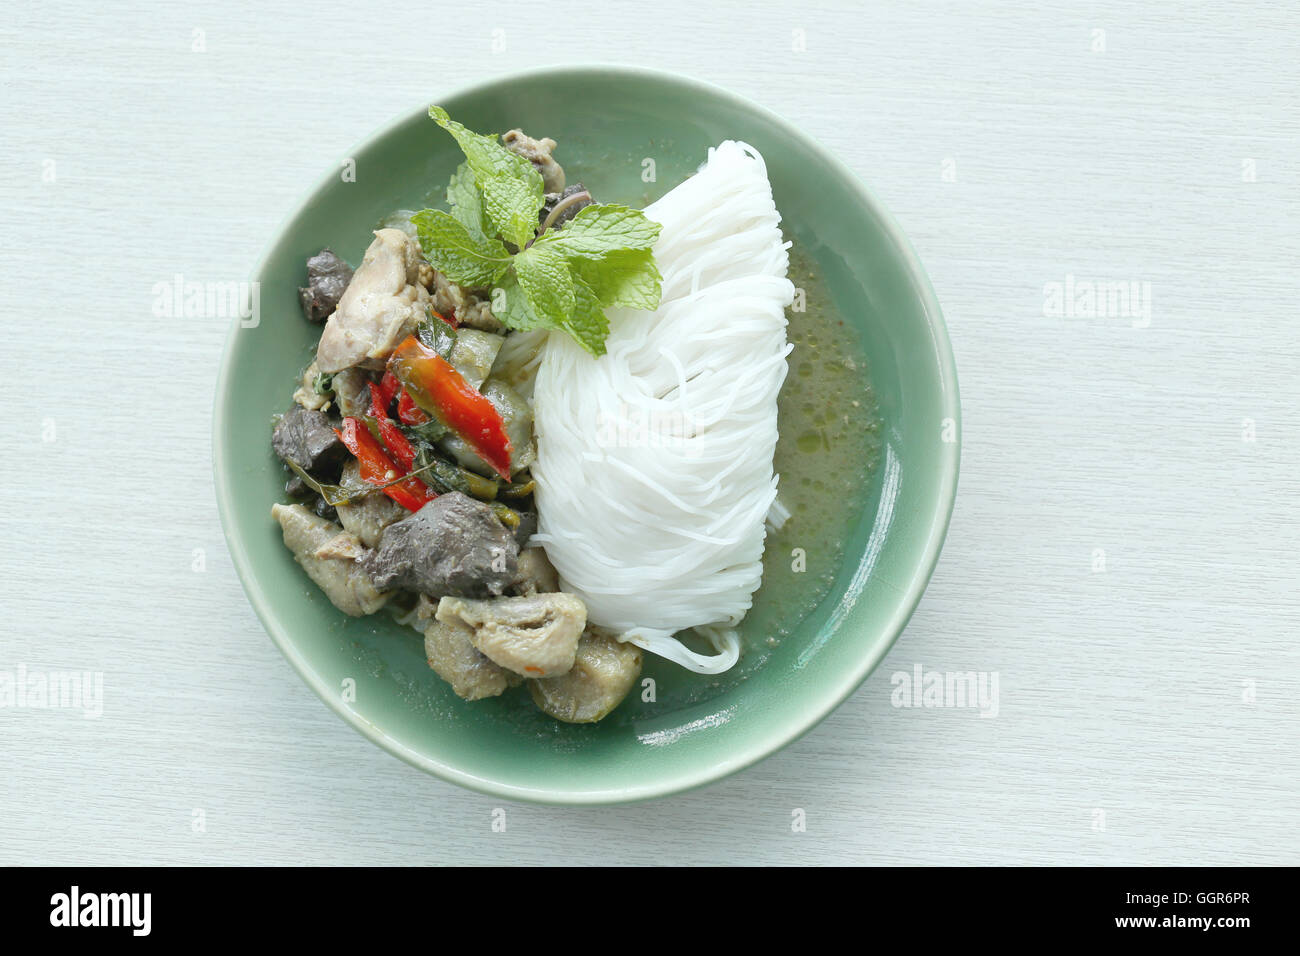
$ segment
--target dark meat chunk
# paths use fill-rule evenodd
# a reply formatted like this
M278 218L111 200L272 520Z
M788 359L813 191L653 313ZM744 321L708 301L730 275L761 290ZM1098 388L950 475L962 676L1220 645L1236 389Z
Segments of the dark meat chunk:
M365 560L366 570L378 589L407 588L438 599L443 596L480 597L501 595L517 576L518 544L488 505L455 491L435 498L414 514L385 528L376 549Z
M347 454L346 449L335 432L333 424L324 412L307 409L295 404L278 422L272 436L272 448L282 460L291 461L321 480L331 480L336 477Z
M520 509L516 512L520 515L520 524L514 531L514 536L521 549L527 548L529 541L538 528L538 516L536 510Z
M299 288L299 296L304 316L311 322L324 322L336 309L340 298L353 276L352 268L329 249L325 248L307 260L308 285Z
M545 195L544 205L539 211L539 231L544 231L549 228L557 228L570 220L585 207L595 202L585 187L579 182L565 188L562 193L549 193Z

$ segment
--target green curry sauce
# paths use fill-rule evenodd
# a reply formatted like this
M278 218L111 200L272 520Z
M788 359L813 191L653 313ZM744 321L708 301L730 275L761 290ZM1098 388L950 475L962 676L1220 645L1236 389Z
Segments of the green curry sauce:
M811 258L792 249L789 276L801 293L789 311L787 337L794 348L789 357L789 372L778 399L779 437L773 465L779 476L778 499L791 514L780 530L769 529L765 546L763 583L739 629L742 639L742 658L732 670L715 677L697 675L646 654L644 675L656 678L656 703L638 701L636 692L606 720L652 713L701 701L747 678L766 661L774 648L826 599L845 557L844 531L858 522L864 499L862 489L879 463L881 423L859 334L839 314ZM708 647L685 634L679 635L706 653Z

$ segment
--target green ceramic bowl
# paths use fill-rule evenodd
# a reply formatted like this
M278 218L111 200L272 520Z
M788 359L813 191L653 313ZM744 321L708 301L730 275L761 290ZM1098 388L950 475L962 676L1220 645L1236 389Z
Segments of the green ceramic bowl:
M548 69L492 81L452 94L430 96L473 129L500 132L515 126L559 140L565 167L603 199L641 205L670 188L702 161L709 146L728 138L744 139L763 152L787 234L816 262L831 297L862 343L879 407L882 451L878 467L862 480L843 560L827 596L742 679L710 679L647 663L662 689L654 705L633 696L599 725L562 725L540 714L523 691L472 704L460 701L425 664L421 639L384 615L348 620L316 589L288 554L268 510L281 497L285 475L269 449L270 418L289 407L294 375L309 361L319 331L302 320L296 296L307 257L325 245L357 263L378 221L398 208L420 208L446 181L461 155L421 109L372 135L354 150L355 180L331 170L273 239L253 278L261 286L258 324L235 324L228 338L215 400L214 463L218 502L233 561L253 606L276 644L311 688L348 723L391 753L443 779L508 799L567 804L600 804L642 800L713 782L776 751L813 727L858 687L896 640L916 606L937 560L953 506L959 466L959 401L954 364L938 303L919 262L899 228L852 171L787 121L725 90L678 76L614 66ZM643 182L643 157L656 158L657 183Z

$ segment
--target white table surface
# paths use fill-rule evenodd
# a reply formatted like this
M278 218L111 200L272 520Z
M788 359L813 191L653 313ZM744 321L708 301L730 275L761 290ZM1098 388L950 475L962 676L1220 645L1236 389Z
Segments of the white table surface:
M0 192L4 390L0 669L103 671L104 716L96 721L70 710L0 709L0 863L447 863L452 862L1297 863L1300 679L1297 528L1300 199L1300 14L1285 5L1103 2L973 3L566 3L390 3L356 16L365 5L138 4L128 13L88 3L14 5L0 24ZM507 805L507 832L492 832L493 800L427 777L365 742L312 695L265 637L230 567L211 481L210 410L226 320L154 318L156 281L241 279L304 189L375 127L457 85L528 66L610 59L676 70L726 85L792 118L854 166L901 222L928 269L945 310L959 368L965 421L961 484L948 542L930 587L902 640L860 691L814 732L762 764L704 790L636 807L570 810ZM891 673L925 669L999 673L1000 713L891 707ZM1150 282L1151 320L1047 316L1045 286L1065 280ZM792 809L806 810L807 832L791 832Z

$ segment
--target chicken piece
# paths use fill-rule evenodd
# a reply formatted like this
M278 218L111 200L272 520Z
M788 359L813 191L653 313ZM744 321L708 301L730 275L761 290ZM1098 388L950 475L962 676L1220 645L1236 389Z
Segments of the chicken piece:
M326 247L307 260L308 285L299 289L300 302L305 318L316 323L324 322L336 309L340 298L353 277L353 271L349 265Z
M458 326L472 328L487 332L502 333L505 328L491 312L490 303L448 279L442 272L434 270L432 301L434 310L446 319L455 321Z
M500 695L510 686L518 683L518 679L490 660L474 648L471 639L473 629L462 623L441 621L431 618L435 606L422 595L417 612L419 618L427 622L424 629L424 643L427 662L436 673L451 685L454 692L463 699L471 701Z
M345 530L357 536L364 547L373 548L377 546L385 529L410 514L407 510L379 491L375 490L352 498L336 505L339 520ZM364 484L360 476L359 462L352 458L343 468L341 484L345 489L353 489Z
M372 378L361 368L348 368L334 374L331 384L334 396L334 401L340 415L344 417L364 417L368 412L371 399L368 386Z
M354 534L344 530L329 540L314 552L314 557L318 559L339 558L355 561L364 556L366 550L360 539Z
M640 649L633 644L620 642L611 633L592 627L580 640L572 668L563 675L528 681L530 692L536 705L549 716L568 723L591 723L601 720L617 707L635 684L641 672L642 658Z
M549 560L544 549L540 547L527 547L520 551L517 564L518 572L513 587L518 594L528 596L559 591L558 573Z
M436 618L443 623L468 625L472 630L471 641L474 647L498 665L523 676L540 678L563 674L573 666L576 649L586 623L586 608L582 601L573 595L562 592L521 597L502 597L489 600L468 600L446 596L439 602Z
M338 609L351 616L362 616L375 612L385 604L390 596L374 587L359 562L348 557L318 556L319 551L328 556L339 544L337 537L344 532L337 524L316 515L300 504L286 505L276 503L272 508L272 515L281 526L284 541L296 560Z
M330 395L321 393L316 390L316 382L321 373L317 363L314 359L311 364L304 370L299 386L293 394L293 401L307 410L324 410L330 403Z
M418 321L426 316L430 302L427 289L419 283L419 266L422 260L418 245L403 231L389 228L378 230L359 267L326 324L318 346L317 363L321 371L329 373L360 365L378 368L391 353L395 345L412 332Z
M448 595L478 597L501 595L517 575L518 543L488 505L459 492L446 493L430 501L417 512L384 528L378 547L366 557L365 566L376 586L383 589L404 587L436 598Z
M558 144L551 138L535 139L528 136L519 129L514 129L502 135L501 139L504 146L509 150L529 160L541 175L545 193L562 193L566 184L565 173L559 163L555 161L551 155Z

